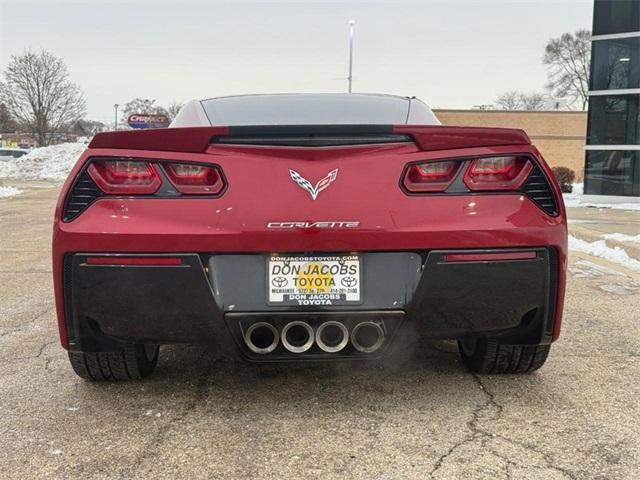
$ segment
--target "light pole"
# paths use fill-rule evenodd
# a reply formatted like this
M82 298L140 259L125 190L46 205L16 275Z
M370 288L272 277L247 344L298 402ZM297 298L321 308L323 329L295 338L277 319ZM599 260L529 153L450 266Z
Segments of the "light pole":
M352 93L352 79L353 56L353 44L354 28L356 21L352 19L348 21L349 27L349 62L348 85L348 93Z
M115 103L117 104L114 104L115 113L114 130L117 130L118 128L118 110L119 104Z

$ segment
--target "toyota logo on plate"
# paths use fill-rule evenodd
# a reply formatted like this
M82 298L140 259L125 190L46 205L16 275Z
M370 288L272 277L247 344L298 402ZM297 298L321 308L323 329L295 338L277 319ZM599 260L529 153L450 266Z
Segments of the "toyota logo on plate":
M272 285L275 287L279 288L283 287L287 285L288 281L286 278L279 276L281 277L276 277L272 279Z
M357 283L357 279L353 277L349 276L342 278L341 282L344 287L354 287Z

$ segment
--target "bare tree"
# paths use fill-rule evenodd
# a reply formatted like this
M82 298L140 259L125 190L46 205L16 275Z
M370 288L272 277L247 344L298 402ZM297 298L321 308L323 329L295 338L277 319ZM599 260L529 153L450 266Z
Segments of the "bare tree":
M176 117L183 105L183 103L175 100L173 100L166 109L169 119L172 120Z
M547 43L543 59L543 63L549 67L549 79L547 87L557 97L570 97L574 103L579 102L583 111L586 107L588 98L588 86L591 44L591 32L584 28L573 33L564 33L560 37L550 39Z
M521 93L517 91L509 91L503 93L499 95L494 102L500 109L507 110L516 110L521 109Z
M151 99L135 98L124 105L122 113L122 121L125 125L129 116L129 115L137 113L142 114L160 114L165 115L171 118L165 108L157 104L155 99Z
M535 92L528 94L522 94L520 98L523 110L528 110L532 111L539 110L544 110L547 102L547 98L544 94Z
M27 131L33 134L38 145L47 145L55 134L82 117L85 111L85 102L79 87L70 81L66 65L63 60L45 51L35 52L27 50L24 54L11 56L0 83L0 103L4 103L11 117Z
M106 125L102 122L85 119L81 119L70 126L70 133L81 136L85 136L90 137L106 129Z
M7 109L5 104L0 103L0 133L12 133L18 130L18 125L11 116Z
M536 92L528 94L517 91L508 91L499 95L494 102L500 109L507 110L544 110L546 103L546 97L544 94Z

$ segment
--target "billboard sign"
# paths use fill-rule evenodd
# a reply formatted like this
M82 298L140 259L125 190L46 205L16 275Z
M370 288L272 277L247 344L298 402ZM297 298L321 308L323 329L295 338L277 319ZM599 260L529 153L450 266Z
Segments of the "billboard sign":
M127 120L128 125L132 128L137 129L160 128L166 128L170 124L170 120L166 115L158 114L130 114Z

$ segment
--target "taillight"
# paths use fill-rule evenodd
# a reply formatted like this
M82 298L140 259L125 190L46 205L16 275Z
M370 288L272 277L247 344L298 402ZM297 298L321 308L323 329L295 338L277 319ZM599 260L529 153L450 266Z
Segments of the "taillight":
M96 160L88 167L87 171L91 178L102 191L109 194L152 194L156 192L161 184L161 180L153 165L149 163L141 161L119 160Z
M164 165L165 170L171 182L178 191L184 194L216 195L222 191L224 184L221 173L216 167L190 164L169 163Z
M463 181L468 188L475 191L482 190L516 190L523 184L533 167L531 163L527 157L517 156L506 156L502 157L487 157L474 159L466 170Z
M450 160L448 161L440 161L428 162L410 165L407 169L403 180L404 186L411 192L434 192L446 190L451 184L456 176L459 169L460 162L456 160Z

